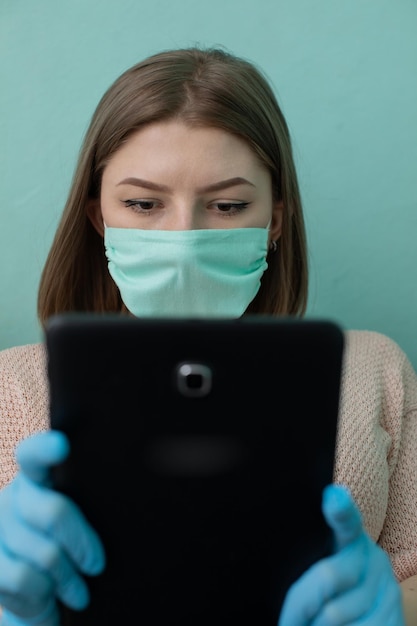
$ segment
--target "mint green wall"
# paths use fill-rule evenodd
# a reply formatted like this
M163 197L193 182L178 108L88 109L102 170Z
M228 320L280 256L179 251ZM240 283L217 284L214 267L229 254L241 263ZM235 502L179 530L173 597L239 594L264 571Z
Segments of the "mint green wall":
M346 327L372 329L387 333L404 348L417 368L417 4L415 0L244 0L54 0L1 0L0 13L0 295L0 348L39 340L41 335L36 318L36 294L40 272L65 198L81 139L99 97L120 72L147 55L166 48L199 44L220 44L262 66L273 83L292 132L305 207L311 255L311 287L309 315L331 317Z

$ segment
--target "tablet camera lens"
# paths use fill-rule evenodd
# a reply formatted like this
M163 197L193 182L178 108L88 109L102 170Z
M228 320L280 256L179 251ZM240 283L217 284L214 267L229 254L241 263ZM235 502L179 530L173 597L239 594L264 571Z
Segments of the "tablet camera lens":
M177 368L177 388L182 395L189 397L204 397L211 391L212 383L212 370L207 366L200 363L180 363Z

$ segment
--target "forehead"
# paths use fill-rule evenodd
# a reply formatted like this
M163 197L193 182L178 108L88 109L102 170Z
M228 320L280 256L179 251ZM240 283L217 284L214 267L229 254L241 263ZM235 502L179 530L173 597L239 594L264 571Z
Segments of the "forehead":
M230 177L235 176L264 175L268 172L246 140L222 129L211 127L194 127L177 120L169 120L150 124L133 133L110 159L103 175L107 177L131 170L132 176L139 167L143 174L163 175L172 170L183 170L189 174L209 170L213 176Z

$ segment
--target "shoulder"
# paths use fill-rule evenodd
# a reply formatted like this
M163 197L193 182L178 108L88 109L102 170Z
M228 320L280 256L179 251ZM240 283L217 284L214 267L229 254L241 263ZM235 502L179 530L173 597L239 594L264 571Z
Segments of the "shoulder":
M369 360L374 360L378 361L382 358L388 358L401 361L407 358L405 353L395 341L386 335L375 331L361 330L346 330L344 334L345 338L345 348L347 357L363 358Z
M406 403L412 403L404 409L417 407L417 375L405 352L393 339L379 332L359 330L346 330L345 335L345 343L343 369L343 382L345 387L356 390L366 392L370 401L370 394L401 395Z
M23 405L32 402L33 399L44 404L48 391L47 366L46 347L41 343L13 347L0 351L0 388L2 396L0 403L3 405L6 401L9 405L18 402Z
M46 353L45 346L41 343L36 344L31 344L9 348L0 351L0 376L4 378L5 376L12 375L26 374L32 372L39 374L45 372L46 362Z
M412 368L407 356L403 349L391 338L381 333L375 331L357 330L347 330L344 334L345 342L344 359L346 364L369 367L380 370L381 369L386 370L398 368Z

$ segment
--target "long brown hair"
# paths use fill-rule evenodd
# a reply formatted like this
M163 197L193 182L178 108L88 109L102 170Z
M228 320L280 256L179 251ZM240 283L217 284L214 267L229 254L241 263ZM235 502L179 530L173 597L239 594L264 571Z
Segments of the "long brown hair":
M215 127L234 134L245 140L271 174L274 199L282 201L284 206L282 230L277 251L268 253L268 267L263 276L259 292L246 312L282 315L303 315L307 306L308 270L305 228L300 195L288 127L272 89L263 73L251 63L218 48L202 49L194 47L167 51L156 54L126 70L103 95L95 111L83 142L66 204L42 273L38 295L38 315L42 324L52 314L70 311L113 312L126 311L117 288L108 271L103 240L93 227L87 215L88 199L99 197L103 170L112 156L134 132L149 123L171 119L179 119L192 126Z

